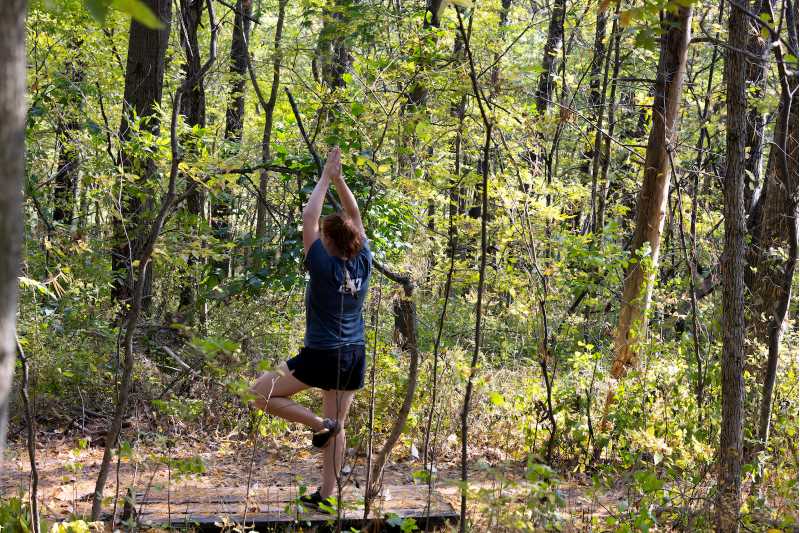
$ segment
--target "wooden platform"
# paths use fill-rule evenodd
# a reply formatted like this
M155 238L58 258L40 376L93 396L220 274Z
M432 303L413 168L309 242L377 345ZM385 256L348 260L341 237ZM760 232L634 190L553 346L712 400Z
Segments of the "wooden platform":
M181 528L221 529L245 523L259 531L280 531L315 528L331 524L337 517L317 512L303 512L296 503L299 488L292 486L251 488L245 505L245 489L240 487L194 488L183 487L169 493L165 490L154 490L136 495L135 516L143 527L163 527L168 525ZM425 485L386 486L382 497L373 504L372 518L385 518L395 515L401 519L413 518L423 530L426 517L431 527L454 521L459 517L451 504L435 490L431 496L430 510L426 512L428 489ZM363 527L363 491L347 486L343 494L342 529ZM387 524L380 530L393 530Z

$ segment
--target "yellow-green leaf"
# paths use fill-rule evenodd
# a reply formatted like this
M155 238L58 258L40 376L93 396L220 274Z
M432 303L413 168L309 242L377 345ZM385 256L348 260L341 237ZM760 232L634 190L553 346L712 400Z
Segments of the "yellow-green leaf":
M157 17L149 7L140 0L112 0L111 7L128 14L135 20L145 26L151 29L162 29L164 26L163 22Z

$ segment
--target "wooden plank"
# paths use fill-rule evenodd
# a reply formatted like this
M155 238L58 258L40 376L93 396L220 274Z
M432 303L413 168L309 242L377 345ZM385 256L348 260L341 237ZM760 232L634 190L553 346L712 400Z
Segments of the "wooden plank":
M152 490L145 493L139 492L136 497L139 522L144 526L170 525L180 527L185 524L196 524L203 527L213 527L224 520L241 524L245 518L245 489L238 487L205 488L201 487L183 487L179 490L168 493L164 490ZM335 520L335 516L317 512L295 513L293 505L299 493L298 488L293 486L251 488L248 498L246 517L248 524L281 527L297 523L320 525ZM432 492L429 512L425 513L427 502L427 486L404 485L386 487L387 498L375 502L373 513L380 512L383 516L394 514L402 518L422 519L428 516L433 525L455 520L458 516L450 503L437 491ZM363 494L353 487L347 487L343 492L345 507L342 512L342 518L347 527L363 525Z

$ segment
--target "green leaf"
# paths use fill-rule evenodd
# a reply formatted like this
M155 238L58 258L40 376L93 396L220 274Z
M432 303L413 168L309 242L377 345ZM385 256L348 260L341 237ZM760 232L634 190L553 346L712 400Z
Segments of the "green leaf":
M502 394L495 391L489 392L489 399L492 404L499 407L502 407L506 405L506 401Z
M112 0L111 7L128 14L135 20L145 26L151 29L162 29L164 25L148 6L140 0Z
M351 111L354 116L360 116L364 111L364 105L358 102L353 102L351 105Z
M109 7L107 1L103 0L84 0L84 5L87 10L96 21L104 25Z
M426 483L430 480L431 476L427 470L419 470L412 472L412 480Z

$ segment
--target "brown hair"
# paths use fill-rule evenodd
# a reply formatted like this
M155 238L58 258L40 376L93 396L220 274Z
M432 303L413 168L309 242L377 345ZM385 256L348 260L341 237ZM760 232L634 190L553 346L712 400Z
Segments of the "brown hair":
M345 213L337 212L324 217L322 221L322 230L324 234L335 247L337 252L348 259L352 259L361 251L363 244L363 237L351 219Z

